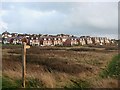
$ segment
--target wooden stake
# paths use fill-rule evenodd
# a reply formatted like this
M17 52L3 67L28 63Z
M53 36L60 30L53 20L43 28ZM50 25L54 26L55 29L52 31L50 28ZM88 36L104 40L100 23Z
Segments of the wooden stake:
M26 43L24 41L23 46L22 50L23 48L22 53L22 59L23 57L22 64L22 85L24 89L25 87L25 83L26 79L25 81L26 77Z

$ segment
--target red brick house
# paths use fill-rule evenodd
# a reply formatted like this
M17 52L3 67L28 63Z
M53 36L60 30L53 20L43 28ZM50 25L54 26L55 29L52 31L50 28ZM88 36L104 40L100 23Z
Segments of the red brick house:
M15 37L11 40L12 44L22 44L22 41L23 37L22 37L18 36L20 37Z
M99 37L92 37L93 44L96 45L100 45L100 41Z
M41 36L40 39L40 45L43 46L52 46L53 44L53 38L50 36Z
M29 45L34 46L39 46L40 44L39 37L37 36L30 36L29 39Z
M78 45L79 43L78 42L78 38L73 36L69 37L63 44L63 45L68 46Z
M90 36L86 36L85 39L87 45L93 44L92 38Z
M6 31L2 33L2 38L6 38L11 37L13 36L8 32Z
M54 39L52 39L54 47L56 45L63 45L62 40L62 38L61 37L53 36L52 38Z
M71 35L64 34L59 34L56 36L61 37L63 44L70 36Z
M78 38L79 45L86 45L86 43L85 38L79 37L81 38Z

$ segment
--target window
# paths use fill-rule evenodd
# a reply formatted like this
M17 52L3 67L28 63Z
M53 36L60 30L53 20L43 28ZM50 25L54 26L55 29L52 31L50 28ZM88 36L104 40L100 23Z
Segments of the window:
M38 37L35 38L38 39Z

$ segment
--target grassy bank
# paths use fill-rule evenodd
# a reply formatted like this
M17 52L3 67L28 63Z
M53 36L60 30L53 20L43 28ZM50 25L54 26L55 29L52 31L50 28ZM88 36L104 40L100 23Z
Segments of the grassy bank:
M113 57L113 58L109 63L106 69L104 70L103 71L100 75L101 75L101 77L105 78L110 77L120 79L120 54Z

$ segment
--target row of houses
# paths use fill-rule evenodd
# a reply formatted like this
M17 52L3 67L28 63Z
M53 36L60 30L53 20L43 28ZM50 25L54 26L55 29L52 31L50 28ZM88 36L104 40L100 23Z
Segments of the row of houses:
M21 43L25 42L29 45L34 46L57 46L55 45L64 46L62 45L66 46L81 45L107 45L114 44L115 42L115 40L108 39L107 37L97 37L83 36L77 37L72 35L62 34L54 35L50 35L34 34L25 34L11 33L10 35L10 33L6 31L2 33L2 38L0 42L2 42L4 44L23 44Z

